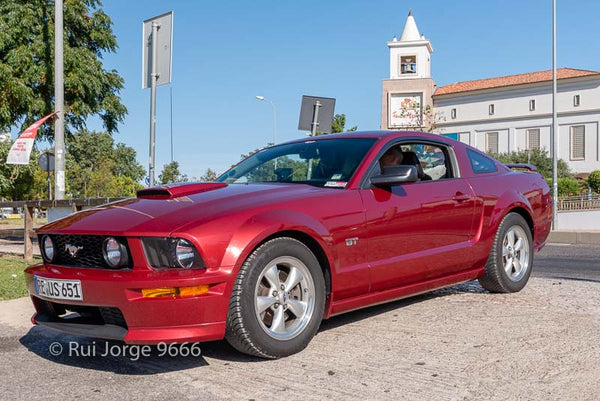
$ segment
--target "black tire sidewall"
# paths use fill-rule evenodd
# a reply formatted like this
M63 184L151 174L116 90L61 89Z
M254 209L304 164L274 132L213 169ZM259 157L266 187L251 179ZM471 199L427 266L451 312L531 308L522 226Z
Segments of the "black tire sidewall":
M496 249L495 267L498 273L498 277L501 282L501 285L510 292L517 292L524 288L528 281L532 271L534 249L533 251L533 241L530 228L524 218L518 214L514 213L509 213L502 222L497 236L495 245ZM502 248L505 235L513 226L518 226L522 228L527 237L529 248L529 257L527 270L523 277L517 281L511 280L504 269L502 257Z
M278 357L294 354L304 349L317 332L323 316L325 301L325 284L322 270L318 261L312 252L302 243L292 239L282 238L268 244L263 248L259 248L252 256L247 273L242 282L242 294L240 298L240 309L245 328L254 346L266 354ZM310 321L303 331L294 338L287 340L278 340L268 335L259 322L255 312L255 292L256 284L265 266L275 259L283 256L290 256L298 259L306 265L311 274L315 286L314 303L314 310Z

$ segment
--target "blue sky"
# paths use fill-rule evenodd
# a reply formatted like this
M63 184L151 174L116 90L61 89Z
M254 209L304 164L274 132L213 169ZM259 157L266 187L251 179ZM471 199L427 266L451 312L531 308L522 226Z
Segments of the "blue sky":
M141 90L141 21L170 10L174 10L173 84L158 87L157 116L156 165L157 177L164 164L170 162L170 120L169 85L173 90L173 123L175 160L179 161L183 172L198 178L209 167L220 172L239 160L239 155L266 145L273 138L271 105L255 100L257 94L273 100L277 108L277 142L300 138L306 134L297 129L302 94L337 98L336 112L347 114L347 127L356 125L362 130L380 129L381 81L389 75L389 53L386 43L395 35L400 36L409 8L413 11L419 30L433 43L432 75L438 86L459 81L551 69L551 0L457 1L390 1L386 0L284 1L126 1L104 0L103 8L112 19L119 46L118 52L104 56L105 68L118 70L126 81L121 97L129 112L114 139L136 148L139 162L147 168L148 160L150 90ZM600 13L600 2L594 0L558 1L558 67L600 70L600 34L596 18ZM97 120L87 122L90 129L102 129Z

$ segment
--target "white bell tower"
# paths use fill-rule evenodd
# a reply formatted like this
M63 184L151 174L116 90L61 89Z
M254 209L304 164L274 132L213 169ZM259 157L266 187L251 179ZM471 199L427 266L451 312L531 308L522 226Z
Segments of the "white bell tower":
M420 34L413 16L410 11L399 41L396 37L386 44L390 50L390 71L388 79L383 80L382 91L382 103L381 128L385 130L390 129L413 130L432 130L433 103L432 96L436 85L431 77L431 54L433 50L430 41Z
M411 12L409 12L400 40L395 37L392 41L387 44L390 50L390 79L430 78L430 61L433 50L430 41L420 34L414 18Z

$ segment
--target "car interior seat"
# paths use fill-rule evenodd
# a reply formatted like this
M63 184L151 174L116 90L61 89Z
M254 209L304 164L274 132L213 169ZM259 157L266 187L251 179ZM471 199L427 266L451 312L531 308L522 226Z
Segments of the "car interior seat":
M430 180L432 179L429 175L425 174L421 164L415 152L409 151L403 151L403 159L401 165L415 166L417 170L417 175L420 180Z

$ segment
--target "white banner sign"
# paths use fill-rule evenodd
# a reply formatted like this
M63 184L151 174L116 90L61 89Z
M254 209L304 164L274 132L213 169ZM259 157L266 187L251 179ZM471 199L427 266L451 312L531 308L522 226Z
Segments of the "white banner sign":
M45 121L57 112L54 112L37 121L26 129L12 145L7 158L6 164L12 164L25 165L29 164L30 156L36 135L39 128Z

